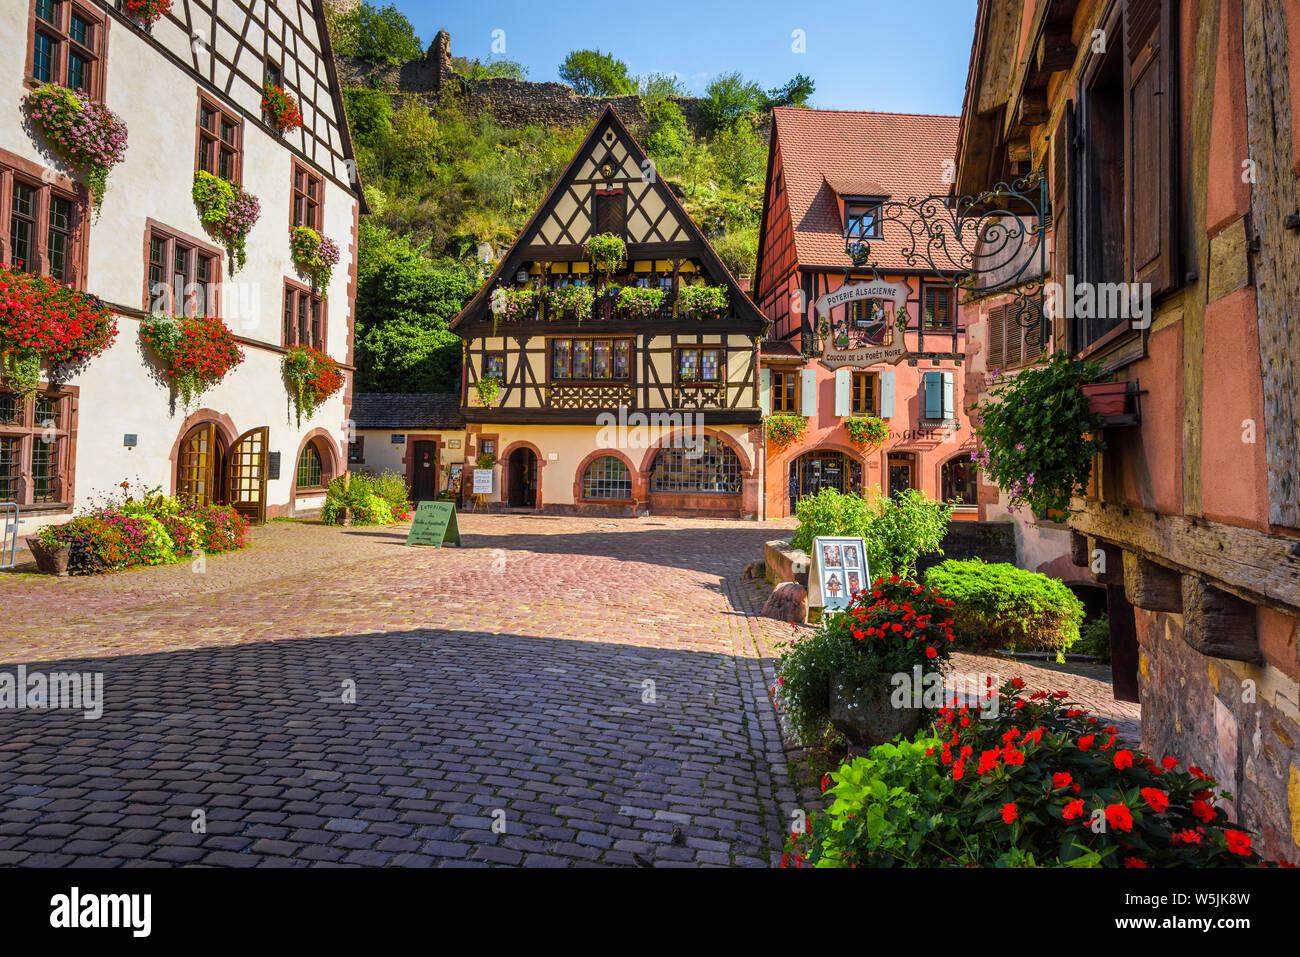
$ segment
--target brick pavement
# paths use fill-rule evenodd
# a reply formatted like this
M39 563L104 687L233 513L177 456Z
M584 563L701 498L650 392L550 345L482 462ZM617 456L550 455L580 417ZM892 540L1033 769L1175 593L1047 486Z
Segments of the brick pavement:
M777 859L794 796L775 716L767 697L774 650L792 628L757 617L767 586L738 578L778 526L652 518L632 520L461 515L466 549L405 549L405 529L346 530L287 522L258 529L248 552L210 558L201 574L184 565L67 580L0 574L0 607L6 612L0 671L98 671L104 675L105 714L96 721L70 711L0 710L0 865L156 865L659 866L766 865ZM205 819L206 833L193 833L196 811Z

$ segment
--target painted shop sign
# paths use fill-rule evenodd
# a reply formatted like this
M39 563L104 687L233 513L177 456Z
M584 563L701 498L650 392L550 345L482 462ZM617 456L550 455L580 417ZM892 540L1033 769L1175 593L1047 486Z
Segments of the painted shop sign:
M808 589L809 605L822 607L829 612L847 609L854 593L867 589L870 582L864 538L816 537L813 544L813 562L810 572Z
M904 338L892 325L896 317L904 312L912 288L905 282L895 283L873 281L846 285L821 297L816 304L817 315L827 326L822 364L832 370L845 366L861 368L883 363L896 364L908 355ZM847 309L843 311L838 319L832 318L831 313L837 307L863 299L880 304L862 320L850 322ZM894 310L892 318L883 307L883 302L893 302Z
M460 546L461 542L454 502L445 502L425 501L418 504L406 544L410 546L428 546L441 548L444 543L451 543Z

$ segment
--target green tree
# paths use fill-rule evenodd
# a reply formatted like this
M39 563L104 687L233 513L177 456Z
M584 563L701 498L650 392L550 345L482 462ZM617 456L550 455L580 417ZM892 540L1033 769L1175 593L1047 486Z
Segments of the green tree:
M357 296L356 300L357 390L367 392L423 393L457 391L459 380L461 349L459 338L449 330L449 322L458 314L472 294L478 278L459 265L438 265L408 241L371 222L362 222L359 235Z
M479 80L495 78L505 78L523 81L527 79L528 68L519 62L507 59L482 61L474 58L460 57L452 57L452 67L456 72L471 80Z
M612 55L596 50L577 50L569 53L559 70L559 76L579 94L587 96L616 96L636 93L635 85L625 63Z
M769 91L767 95L767 108L783 106L806 107L809 99L815 91L815 82L809 77L803 74L797 74L793 79L783 86Z
M711 144L716 172L730 185L741 190L765 177L767 148L750 123L741 122L719 131L714 137Z
M717 75L707 86L705 98L701 101L701 112L709 131L713 132L731 127L742 118L760 110L766 102L766 96L758 84L745 80L739 71Z
M734 276L749 275L754 274L757 258L758 234L757 226L728 232L713 242L714 249Z
M665 99L647 108L647 118L649 126L649 133L646 139L646 149L651 155L674 159L680 157L690 138L690 133L686 119L681 109L675 102Z
M397 65L420 57L423 52L422 44L410 21L392 4L380 8L369 2L363 2L352 10L334 19L334 45L336 52L357 57L363 61L376 66Z

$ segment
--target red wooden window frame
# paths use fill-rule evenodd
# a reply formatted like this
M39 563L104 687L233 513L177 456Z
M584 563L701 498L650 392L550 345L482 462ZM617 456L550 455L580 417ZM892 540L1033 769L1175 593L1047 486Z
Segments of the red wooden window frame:
M35 397L22 401L7 389L0 387L0 398L7 400L0 404L0 463L14 467L17 490L6 481L5 493L0 498L17 501L24 513L69 511L75 499L73 483L76 458L77 414L78 388L73 386L51 387L45 383ZM55 486L38 499L33 465L39 452L38 445L49 443L52 437L54 447L45 479ZM55 409L53 418L41 415L37 405L53 401ZM16 415L11 417L5 413L10 403L16 406ZM10 461L10 450L14 450L16 460Z
M327 300L317 295L308 287L286 280L282 304L282 346L306 346L322 352L326 351L327 333Z
M85 283L85 267L89 228L85 190L68 178L8 152L0 149L0 265L56 278L66 286L83 290ZM29 224L28 254L21 267L14 263L14 228L16 218ZM31 210L14 215L15 184L28 188L32 194ZM63 276L54 273L53 239L56 234L65 241ZM52 215L55 199L68 203L68 221L64 229Z
M83 89L94 102L103 102L105 72L104 65L108 20L103 11L88 3L77 0L29 0L29 22L24 84L30 89L48 82ZM37 37L39 33L49 44L48 64L38 76L37 59ZM84 64L83 82L75 85L71 74L71 61L74 56ZM74 17L84 24L86 32L79 34L73 28ZM51 20L37 14L46 6L53 12Z
M196 122L196 140L195 171L201 170L235 183L242 183L243 135L243 122L236 114L219 106L216 101L200 94ZM222 162L223 157L229 157L228 163L223 171ZM227 124L231 132L230 138L226 136Z
M312 170L306 165L296 160L293 163L291 190L291 228L302 226L310 228L319 233L323 232L324 177ZM315 189L314 197L311 191L314 185Z
M144 311L191 315L196 314L219 317L222 286L223 252L218 248L149 219L146 223L144 242ZM179 250L185 258L182 267L184 301L180 310L176 309L175 297L176 255ZM206 261L207 291L200 310L196 287L203 281L199 265ZM155 288L161 279L165 284L164 290ZM161 278L155 273L160 266L162 271Z

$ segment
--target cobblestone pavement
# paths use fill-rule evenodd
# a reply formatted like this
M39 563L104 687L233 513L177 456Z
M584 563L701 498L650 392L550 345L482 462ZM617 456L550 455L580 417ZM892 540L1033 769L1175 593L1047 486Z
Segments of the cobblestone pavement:
M89 721L78 711L0 710L0 865L634 865L768 865L779 858L782 833L796 802L769 694L773 650L793 629L756 616L768 586L739 577L779 527L749 523L463 515L464 549L406 549L404 529L346 530L279 522L258 530L248 552L211 558L200 571L183 565L64 580L0 574L0 673L94 672L103 674L104 716ZM1098 700L1110 689L1078 677Z

